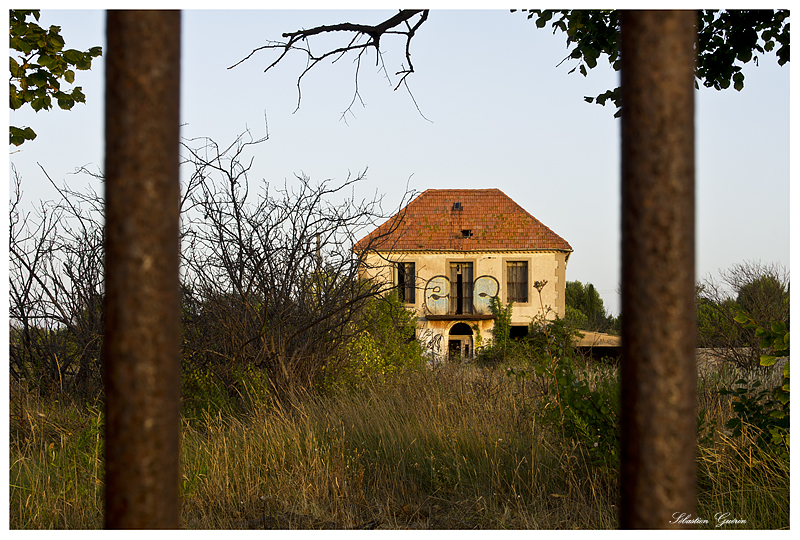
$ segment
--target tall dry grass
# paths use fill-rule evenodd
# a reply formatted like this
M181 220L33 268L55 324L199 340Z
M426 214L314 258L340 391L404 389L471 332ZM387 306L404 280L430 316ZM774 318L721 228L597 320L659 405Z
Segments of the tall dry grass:
M697 460L698 514L709 520L708 528L725 528L788 529L790 524L789 505L790 486L789 461L759 449L757 429L746 425L741 437L735 437L725 426L726 422L735 416L732 406L733 397L719 394L722 388L732 388L738 379L759 380L764 388L774 388L782 383L782 362L769 369L745 371L729 366L718 366L712 369L701 369L698 376L698 409L705 412L705 421L700 430ZM725 516L729 519L743 520L747 523L717 527L715 516Z
M549 403L536 381L506 377L504 371L449 365L433 371L414 371L392 378L365 382L359 391L297 396L286 402L258 398L238 400L248 406L246 412L222 409L183 421L181 470L182 528L195 529L276 528L290 529L353 528L607 529L617 527L617 472L594 467L579 445L561 438L559 426L543 425L535 412ZM102 412L97 404L46 402L16 389L12 394L10 465L10 524L13 529L89 529L102 527ZM698 447L699 515L712 517L719 512L747 521L736 528L788 528L789 464L757 450L752 433L735 439L725 434L724 423L732 414L729 401L714 390L726 381L700 379L700 405L716 423L704 433L709 436Z
M9 521L12 529L94 529L102 527L103 489L103 462L102 411L97 403L76 404L65 398L51 401L38 399L12 383L10 412L9 507Z
M594 482L580 459L551 441L549 432L536 426L533 413L534 398L530 384L517 383L497 372L450 367L432 372L416 372L387 384L368 385L361 393L298 398L294 403L261 407L245 420L220 416L204 418L203 429L186 429L183 442L185 495L182 515L188 528L282 527L287 528L607 528L615 525L615 487Z

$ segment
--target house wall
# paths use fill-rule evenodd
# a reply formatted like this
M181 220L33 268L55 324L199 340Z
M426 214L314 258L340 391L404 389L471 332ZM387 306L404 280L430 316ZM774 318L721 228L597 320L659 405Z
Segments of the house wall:
M415 262L416 286L415 302L405 306L416 311L419 317L418 338L423 341L441 339L440 354L445 354L450 337L448 332L460 320L427 320L424 295L426 282L435 276L450 277L450 262L473 262L473 279L486 275L495 277L499 284L499 297L503 304L507 304L506 261L528 261L528 302L513 304L511 325L527 326L541 310L539 295L533 285L535 281L548 281L542 291L542 300L548 318L563 317L565 312L566 259L569 253L556 251L452 252L395 252L380 255L374 254L367 257L364 273L366 277L374 277L386 282L398 283L394 262ZM491 339L492 320L464 320L470 327L476 327L483 342ZM478 344L476 338L471 345L471 351Z

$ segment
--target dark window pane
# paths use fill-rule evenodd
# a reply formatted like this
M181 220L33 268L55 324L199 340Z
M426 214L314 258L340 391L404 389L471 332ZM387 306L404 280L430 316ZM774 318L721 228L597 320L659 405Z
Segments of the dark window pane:
M398 288L400 299L403 303L411 304L415 303L415 263L398 263Z
M528 302L528 265L526 261L518 262L507 262L507 300L512 302L523 303Z

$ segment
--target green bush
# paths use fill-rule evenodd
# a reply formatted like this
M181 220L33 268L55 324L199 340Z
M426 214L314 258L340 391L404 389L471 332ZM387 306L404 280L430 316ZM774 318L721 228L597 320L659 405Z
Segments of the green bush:
M366 306L361 316L362 328L348 346L350 361L341 371L326 375L326 385L331 386L342 385L353 388L360 387L365 380L376 377L385 378L401 372L406 369L418 367L423 364L422 347L415 338L416 328L416 315L405 308L393 294L385 297L373 299Z
M239 365L223 370L216 366L195 367L191 369L185 369L182 376L182 414L189 419L198 419L207 414L214 416L220 414L239 415L251 412L259 405L269 401L272 389L267 372L263 369L250 365Z
M512 341L510 337L511 327L511 318L513 306L513 302L508 302L505 308L497 297L491 297L489 307L491 312L494 317L494 322L492 330L492 340L485 345L480 347L477 357L477 362L481 365L494 365L505 360L507 356L511 354L514 343Z
M734 383L735 387L721 389L720 394L733 397L732 407L737 416L728 421L726 425L732 432L732 436L741 436L744 426L749 425L757 429L757 443L760 448L789 460L789 360L782 367L783 381L772 389L762 388L759 381L750 382L744 379L739 379ZM790 333L786 324L782 321L763 325L759 323L743 309L739 308L735 319L744 329L755 330L755 336L760 339L760 347L768 353L760 356L760 364L765 367L773 366L778 357L789 357Z
M539 411L540 418L567 439L575 442L590 456L592 463L610 470L618 469L619 449L618 431L619 401L619 381L616 373L608 370L588 370L581 372L576 367L573 339L581 334L566 321L557 317L553 320L546 319L544 306L542 304L542 314L531 322L528 334L520 348L529 364L527 369L509 368L506 373L511 376L537 379L543 392L551 397ZM544 283L536 283L540 296Z

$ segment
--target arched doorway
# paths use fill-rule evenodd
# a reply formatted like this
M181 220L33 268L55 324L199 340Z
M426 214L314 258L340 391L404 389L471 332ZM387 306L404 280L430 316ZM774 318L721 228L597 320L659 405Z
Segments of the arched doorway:
M459 360L471 357L474 353L472 328L467 324L462 322L458 322L451 327L448 334L448 358L451 360Z

